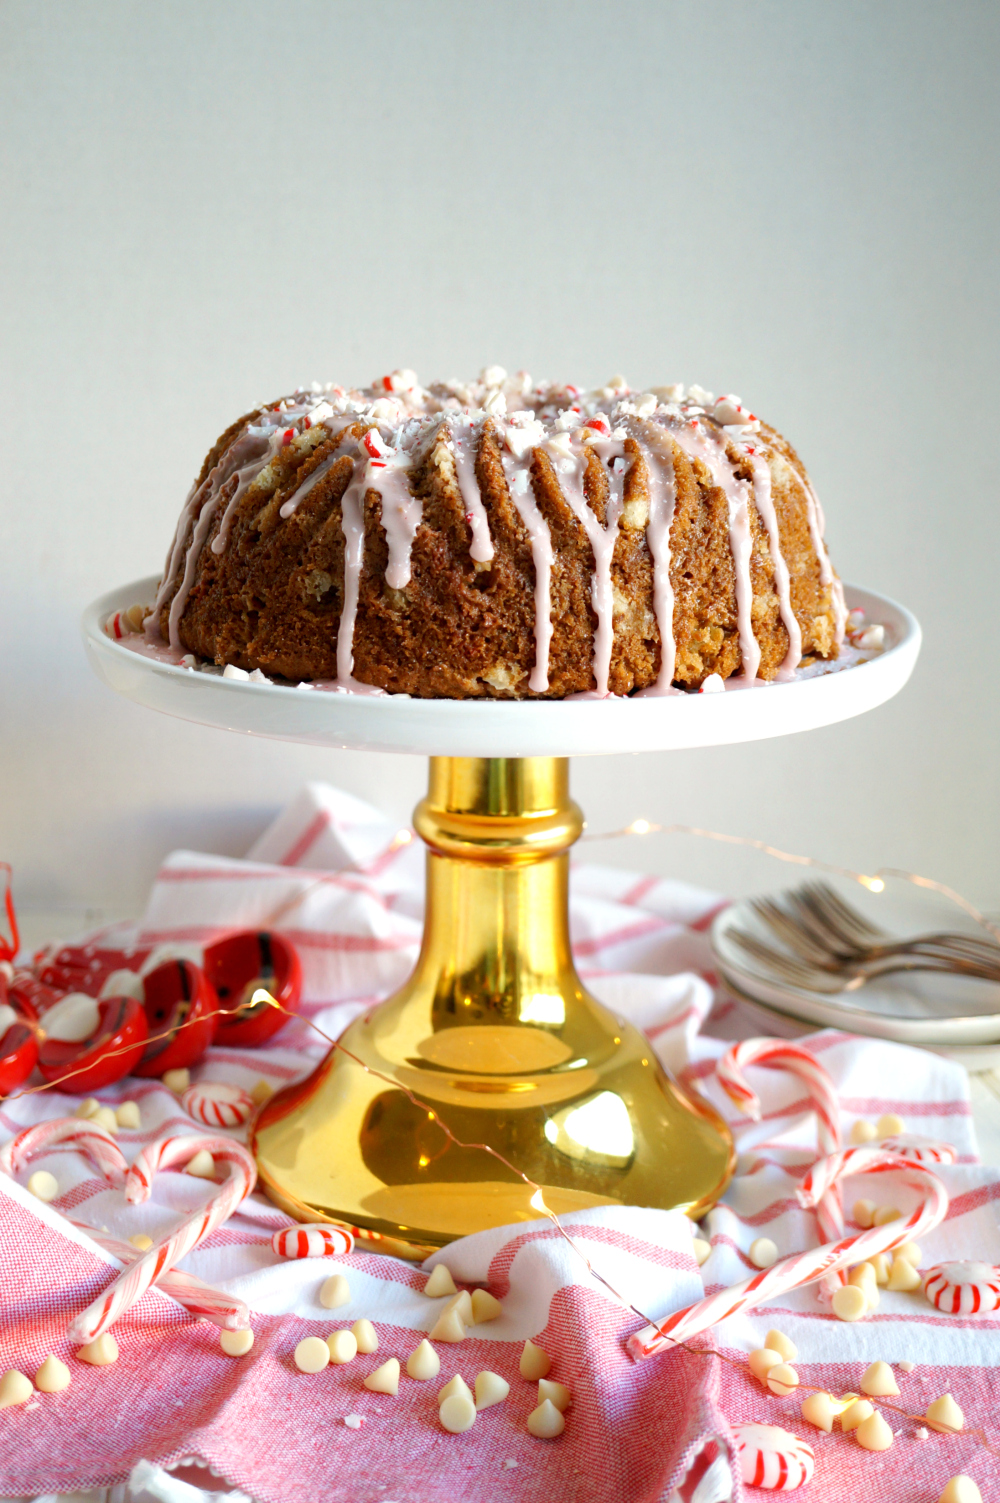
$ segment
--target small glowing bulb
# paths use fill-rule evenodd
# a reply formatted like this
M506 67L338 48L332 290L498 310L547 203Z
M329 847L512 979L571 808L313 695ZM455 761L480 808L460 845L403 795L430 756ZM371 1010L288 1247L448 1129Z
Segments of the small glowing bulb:
M529 1205L533 1208L545 1214L550 1215L552 1214L543 1199L541 1187L530 1198Z
M638 835L643 835L650 832L651 826L649 822L642 817L633 821L628 827L628 833Z
M426 1168L429 1164L430 1160L426 1155L421 1155L418 1160L419 1168Z
M278 1006L275 998L265 988L256 988L252 994L250 1001L251 1006L261 1003L265 1003L272 1006Z
M405 845L411 842L413 838L412 831L405 829L399 832L396 838L397 844L401 845Z
M885 883L881 878L875 877L861 876L860 881L867 889L874 893L879 893L885 890Z

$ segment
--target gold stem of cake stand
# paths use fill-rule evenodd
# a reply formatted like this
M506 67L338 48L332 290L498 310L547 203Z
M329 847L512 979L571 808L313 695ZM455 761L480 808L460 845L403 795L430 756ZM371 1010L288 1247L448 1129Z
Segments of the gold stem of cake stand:
M588 995L574 969L568 931L568 850L582 830L582 814L569 797L567 758L431 758L428 796L416 807L415 826L427 845L427 906L422 948L413 973L398 994L349 1026L340 1041L376 1075L335 1049L307 1080L272 1097L257 1119L252 1139L262 1186L273 1200L301 1221L338 1221L385 1250L415 1259L461 1235L539 1217L537 1193L482 1149L451 1144L436 1123L436 1113L463 1142L488 1144L542 1188L546 1205L558 1215L605 1203L680 1209L698 1217L721 1195L734 1169L733 1139L709 1105L684 1093L663 1070L642 1034Z

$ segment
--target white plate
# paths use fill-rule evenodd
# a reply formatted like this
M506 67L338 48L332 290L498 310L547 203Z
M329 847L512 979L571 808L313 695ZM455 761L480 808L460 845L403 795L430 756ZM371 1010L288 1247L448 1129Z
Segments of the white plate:
M730 905L714 921L710 937L720 973L732 990L769 1010L812 1027L829 1027L897 1042L951 1050L1000 1044L1000 984L960 977L915 972L903 973L874 981L855 992L830 996L772 980L732 941L733 928L751 932L775 946L775 936L754 913L748 900ZM825 881L832 880L841 896L873 923L898 936L939 930L987 935L955 906L943 899L912 896L895 881L884 894L873 894L859 884L817 873Z
M725 693L552 701L431 700L399 695L354 695L227 679L147 657L106 636L102 624L114 611L152 601L158 580L153 577L116 589L92 604L82 616L85 644L93 669L111 688L138 703L190 721L278 739L341 748L458 756L560 756L689 748L764 739L827 725L868 711L895 695L908 681L920 647L921 635L917 620L900 605L865 590L847 587L848 605L864 609L868 620L885 626L887 649L866 660L850 650L837 665L806 668L790 682L731 689Z

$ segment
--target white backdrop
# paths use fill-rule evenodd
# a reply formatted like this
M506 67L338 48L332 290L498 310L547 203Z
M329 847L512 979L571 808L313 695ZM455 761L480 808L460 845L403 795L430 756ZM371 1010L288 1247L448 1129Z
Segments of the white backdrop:
M574 764L574 784L595 829L643 816L708 824L867 868L883 862L926 870L990 906L998 903L997 622L1000 504L995 462L1000 11L995 4L794 0L744 5L377 1L370 3L167 0L166 4L7 0L0 10L0 122L4 459L0 548L0 856L13 861L24 907L81 903L134 910L163 852L178 844L239 853L305 777L327 777L405 818L425 777L415 759L320 753L183 725L120 702L89 675L77 633L80 607L107 588L160 567L182 498L209 444L238 412L314 378L360 383L401 364L428 378L471 374L488 362L594 385L620 369L637 386L683 379L736 392L793 439L825 500L833 559L844 577L902 599L922 618L927 644L913 683L896 702L858 721L769 744ZM609 846L606 858L738 889L787 877L716 848L662 841Z

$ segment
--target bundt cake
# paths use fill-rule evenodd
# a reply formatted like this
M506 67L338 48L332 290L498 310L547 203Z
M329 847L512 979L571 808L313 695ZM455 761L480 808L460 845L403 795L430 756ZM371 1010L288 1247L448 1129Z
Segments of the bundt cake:
M146 635L215 663L349 691L379 690L423 697L553 697L689 690L739 674L739 682L789 677L805 657L836 658L845 631L845 599L823 543L823 512L792 446L730 395L717 397L697 386L633 391L619 378L590 394L491 368L476 382L420 385L412 372L398 371L362 391L315 385L237 419L212 446L183 508L153 608L145 620Z

